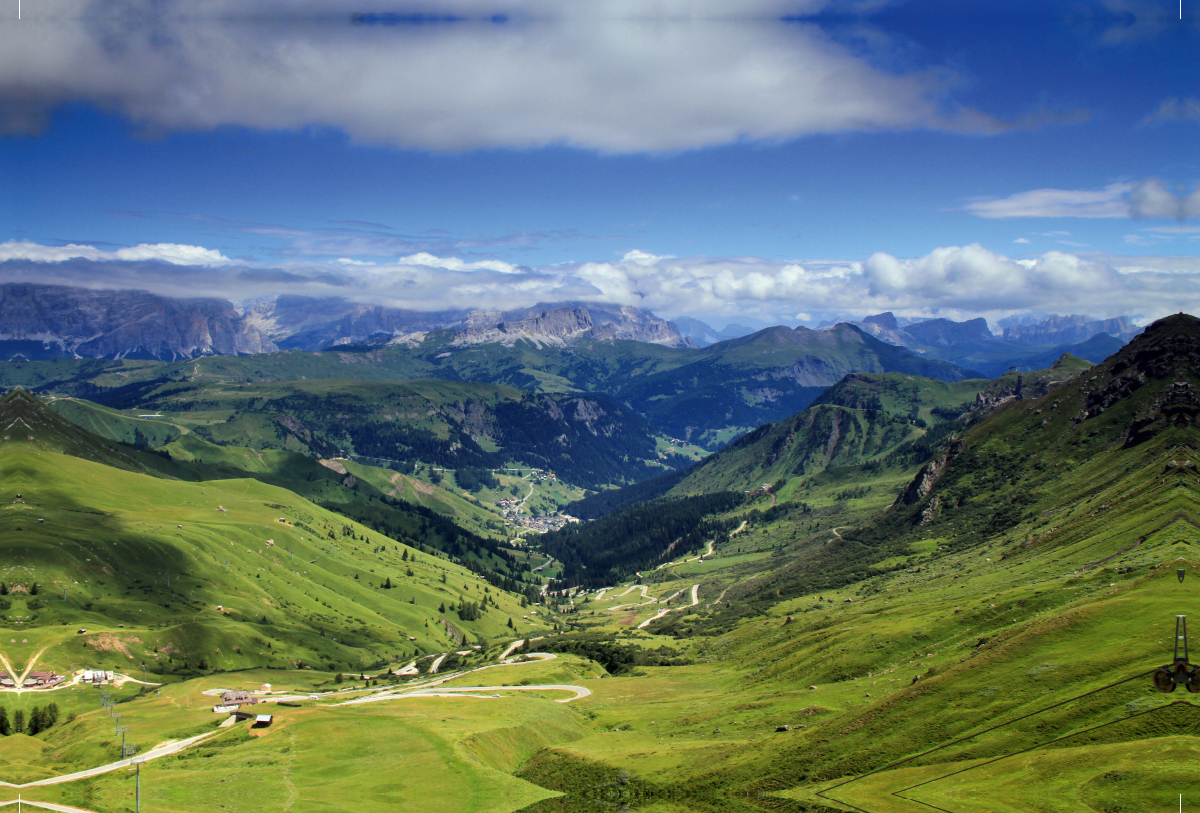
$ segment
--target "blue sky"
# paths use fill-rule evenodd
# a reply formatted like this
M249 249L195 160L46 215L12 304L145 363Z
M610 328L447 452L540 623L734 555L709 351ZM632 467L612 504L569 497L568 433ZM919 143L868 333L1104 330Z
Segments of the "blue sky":
M596 3L580 18L548 0L493 4L470 0L421 6L456 18L413 25L405 17L353 23L350 4L290 4L287 18L269 3L120 4L124 14L99 16L90 2L30 0L22 21L0 20L0 179L0 276L241 297L270 295L238 269L287 269L289 290L419 307L525 305L551 298L609 299L714 321L791 322L886 309L915 315L990 316L1032 309L1154 316L1200 304L1197 236L1200 104L1193 60L1200 10L1153 2L746 2L734 19L716 2Z

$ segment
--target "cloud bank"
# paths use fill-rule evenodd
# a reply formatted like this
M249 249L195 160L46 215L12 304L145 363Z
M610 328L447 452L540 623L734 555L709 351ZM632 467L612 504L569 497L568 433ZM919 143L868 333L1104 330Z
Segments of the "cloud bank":
M0 134L38 133L58 105L83 101L120 113L152 134L164 130L205 130L228 125L260 129L337 128L359 142L442 151L563 145L615 153L683 150L746 140L778 141L816 133L924 128L963 132L993 132L1079 119L1077 114L1038 113L1007 123L954 103L955 74L946 67L903 71L882 68L890 44L879 34L848 45L798 17L832 4L824 0L748 0L742 3L606 0L566 5L548 0L517 2L518 16L495 21L496 6L470 0L440 0L425 5L420 24L399 15L358 15L362 5L345 0L313 3L256 3L253 19L234 0L124 0L80 4L77 0L40 0L27 8L28 24L0 29Z
M1029 259L1013 259L977 244L937 248L923 257L901 258L879 252L857 261L788 261L749 257L665 257L634 249L618 260L522 267L495 260L472 261L423 253L378 263L336 261L279 265L246 265L224 260L203 265L182 264L176 258L186 253L207 259L222 255L200 247L141 246L107 253L85 246L58 248L10 242L0 244L0 282L35 282L105 288L136 288L177 297L218 296L235 301L288 294L316 297L341 297L360 302L420 310L474 308L511 309L567 299L638 306L668 317L690 315L717 323L791 324L837 318L853 318L888 310L905 316L984 317L992 319L1024 311L1089 313L1098 317L1128 314L1149 320L1176 311L1200 312L1200 258L1147 256L1134 258L1051 251Z
M1091 218L1138 218L1157 219L1166 218L1183 220L1200 215L1200 189L1182 194L1172 191L1160 179L1152 178L1136 183L1113 183L1101 190L1067 190L1047 188L1017 193L1005 198L975 200L968 202L964 208L973 214L989 219L1070 217Z

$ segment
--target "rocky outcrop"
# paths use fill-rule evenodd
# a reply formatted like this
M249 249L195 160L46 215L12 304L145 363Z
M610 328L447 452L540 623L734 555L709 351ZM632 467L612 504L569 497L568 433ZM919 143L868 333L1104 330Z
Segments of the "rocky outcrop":
M893 505L915 505L929 495L948 465L956 459L965 446L961 440L954 440L936 456L922 467L914 478L897 498Z
M474 326L457 332L453 342L455 346L498 343L510 347L522 338L537 345L564 346L593 330L593 323L587 310L578 307L546 310L530 318L513 321L502 321L491 327Z
M282 296L275 300L250 303L245 308L246 319L283 349L313 350L358 345L382 346L402 338L406 347L421 343L430 330L456 330L455 345L501 343L509 346L523 338L540 345L564 346L585 337L597 339L626 339L675 347L694 346L671 323L641 309L625 306L576 302L542 303L529 308L507 311L483 309L472 310L419 311L356 303L344 299Z
M39 343L44 353L66 357L184 359L216 354L227 355L255 354L274 351L277 346L225 299L174 299L140 291L91 290L82 288L28 284L0 284L0 346L6 358L29 353L25 346L37 353Z

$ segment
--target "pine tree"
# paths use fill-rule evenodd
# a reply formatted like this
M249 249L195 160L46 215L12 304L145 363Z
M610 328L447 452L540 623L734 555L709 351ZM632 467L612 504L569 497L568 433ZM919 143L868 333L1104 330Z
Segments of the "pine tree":
M34 706L31 712L28 724L28 731L29 735L34 736L46 728L43 708Z
M402 554L402 561L408 561L408 554L407 549L405 549Z
M56 703L52 702L46 707L47 727L50 727L56 724L59 716L59 709Z
M30 589L30 595L38 595L40 589L38 583L34 582Z
M7 595L9 591L7 585L4 583L0 583L0 596Z
M0 736L9 736L12 732L11 725L9 720L7 711L4 707L0 706Z
M515 627L512 619L511 616L508 620L507 625L510 629L514 629L515 631Z
M23 710L17 709L13 715L13 723L12 727L14 733L23 733L25 728L25 714Z

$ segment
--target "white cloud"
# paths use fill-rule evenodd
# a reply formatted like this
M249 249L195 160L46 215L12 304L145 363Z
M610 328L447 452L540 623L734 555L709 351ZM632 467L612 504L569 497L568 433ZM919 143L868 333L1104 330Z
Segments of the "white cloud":
M969 201L964 208L975 215L987 218L1052 217L1115 218L1130 216L1128 197L1135 185L1128 183L1113 183L1101 190L1069 190L1046 188L1017 193L1006 198Z
M71 244L64 246L44 246L27 241L8 241L0 244L0 262L8 260L27 260L43 263L56 263L77 258L93 260L154 261L177 265L210 266L226 264L232 261L215 250L194 246L168 243L144 244L112 251L104 251L91 246Z
M0 281L22 281L149 290L169 296L221 296L234 300L286 294L343 297L357 301L418 310L510 309L563 300L603 302L646 308L668 318L689 315L714 323L776 324L853 317L890 310L901 316L995 319L1016 312L1090 313L1099 316L1130 314L1150 318L1181 310L1200 312L1200 258L1149 256L1132 258L1054 251L1016 260L978 245L941 247L922 257L900 258L880 251L861 261L789 261L749 257L660 257L634 250L618 261L569 263L532 267L492 260L472 261L426 253L405 256L401 262L353 265L331 261L274 266L246 266L227 262L206 266L170 265L121 260L112 252L8 243L0 245Z
M1200 215L1200 189L1181 195L1171 191L1159 179L1152 178L1136 183L1113 183L1101 190L1082 190L1040 189L1017 193L1006 198L971 200L964 207L967 211L985 218L1049 217L1114 218L1172 218L1181 220ZM1068 233L1064 232L1046 232L1047 236Z
M1031 242L1029 239L1022 237L1014 239L1014 243L1023 244L1028 244Z
M494 260L467 262L459 258L453 257L441 258L426 252L420 252L399 259L398 264L402 266L422 266L457 271L489 270L505 274L512 274L519 272L519 267L502 261Z
M352 24L352 14L363 7L357 0L328 0L319 4L257 2L253 19L236 0L115 0L100 14L79 15L79 0L43 0L30 4L26 26L0 28L0 133L39 133L57 106L89 102L120 113L148 131L205 130L228 125L269 130L332 126L361 142L443 151L564 145L615 153L682 150L747 140L777 141L817 133L929 128L960 132L993 132L1075 118L1040 114L1010 123L956 105L951 94L958 80L944 65L902 73L881 67L891 46L883 36L845 43L813 23L781 21L779 17L820 10L828 1L750 0L736 4L736 20L722 2L600 0L584 3L526 0L511 25L490 22L495 7L473 0L435 0L422 6L427 12L461 14L462 20L417 26Z

